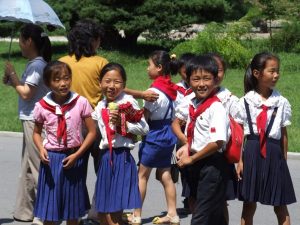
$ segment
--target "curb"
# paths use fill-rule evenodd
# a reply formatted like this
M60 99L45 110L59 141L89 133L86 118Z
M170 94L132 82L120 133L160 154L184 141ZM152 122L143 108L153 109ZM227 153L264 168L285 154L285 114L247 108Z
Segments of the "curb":
M23 137L23 133L21 132L16 132L4 131L0 131L0 136L3 137L21 138ZM288 152L288 159L296 159L300 160L300 152Z
M22 132L18 132L4 131L0 131L0 136L5 137L14 137L12 138L20 137L22 138L23 137L23 133Z

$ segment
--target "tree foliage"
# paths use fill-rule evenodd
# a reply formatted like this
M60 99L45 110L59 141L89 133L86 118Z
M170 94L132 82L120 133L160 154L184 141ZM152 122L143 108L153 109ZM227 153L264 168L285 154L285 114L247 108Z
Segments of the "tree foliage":
M155 39L165 38L164 34L173 29L177 29L182 26L194 23L200 23L212 21L220 22L233 14L232 10L237 8L239 0L213 0L162 0L46 0L54 9L67 27L79 18L90 18L95 19L108 28L124 31L124 39L130 43L135 43L138 36L143 32L148 30Z

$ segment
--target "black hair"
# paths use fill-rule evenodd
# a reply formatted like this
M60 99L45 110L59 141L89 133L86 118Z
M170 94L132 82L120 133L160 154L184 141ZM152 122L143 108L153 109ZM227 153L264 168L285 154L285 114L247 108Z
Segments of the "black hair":
M51 44L49 38L42 28L40 26L33 24L30 23L25 25L21 28L20 33L21 37L25 40L28 40L30 37L33 42L37 51L40 57L41 55L46 62L50 62L51 61L52 53Z
M221 63L223 67L224 73L225 73L227 69L227 65L224 59L220 54L213 52L205 54L212 57L215 59L219 60Z
M120 64L112 62L111 62L107 64L102 68L102 69L100 73L99 78L100 82L101 82L106 73L110 71L115 70L119 72L121 76L124 83L124 88L126 85L127 77L126 72L123 66Z
M70 56L74 54L76 58L76 60L80 60L82 56L89 57L95 55L96 55L96 51L93 47L92 45L95 40L99 39L103 39L103 36L104 32L103 28L94 21L89 19L84 19L86 20L81 20L76 23L72 28L68 35L67 34L68 42L68 53Z
M183 66L187 66L187 64L192 58L196 56L194 53L186 53L182 54L178 60L176 60L178 70L177 73Z
M178 69L177 66L176 61L175 59L171 59L169 53L165 52L167 51L159 50L155 50L157 51L152 52L149 57L153 62L155 66L157 66L161 65L162 69L162 75L173 75L177 74Z
M47 87L50 87L51 77L55 75L60 73L62 70L63 69L67 71L72 77L72 71L68 64L64 63L65 62L57 61L58 60L50 62L49 62L44 69L43 74L43 78L44 82Z
M207 55L199 55L201 56L196 56L191 59L188 64L186 69L187 81L190 82L190 78L193 73L199 71L206 71L212 74L215 79L218 77L218 66L215 59L211 56Z
M253 71L256 70L260 72L261 73L265 69L266 63L269 60L274 59L278 61L279 64L280 60L276 55L275 55L269 52L263 52L256 54L253 58L251 62L248 66L245 73L244 78L244 92L246 93L252 90L257 90L258 82L257 78L253 75Z

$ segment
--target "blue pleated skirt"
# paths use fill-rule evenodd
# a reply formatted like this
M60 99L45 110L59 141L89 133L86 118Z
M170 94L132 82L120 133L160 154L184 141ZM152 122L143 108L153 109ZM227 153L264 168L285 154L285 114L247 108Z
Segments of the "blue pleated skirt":
M95 201L96 205L96 211L103 213L110 213L122 211L125 209L130 209L141 208L142 204L139 190L138 185L138 180L137 169L135 161L130 152L129 148L114 148L112 156L112 165L110 162L111 157L108 149L100 151L104 151L100 162L99 169L97 174L96 189L95 193L96 199Z
M41 163L40 167L36 202L34 210L34 215L44 221L51 221L70 220L77 219L85 215L90 206L89 198L86 183L87 162L89 153L86 153L82 158L78 159L76 163L72 168L68 169L63 168L62 160L66 157L71 154L71 152L67 153L63 152L54 152L48 151L48 153L50 164L48 165Z
M171 122L173 122L169 119L167 120L163 120L149 121L149 126L150 130L143 140L140 145L139 154L139 159L140 163L147 167L156 168L167 168L171 166L171 161L172 153L174 149L177 139L171 128Z
M278 206L290 204L296 202L296 199L292 181L287 164L283 154L279 140L268 138L267 141L267 154L265 159L260 155L259 137L252 135L248 136L243 154L243 175L242 180L238 182L238 198L243 201L250 202L258 202L267 205Z

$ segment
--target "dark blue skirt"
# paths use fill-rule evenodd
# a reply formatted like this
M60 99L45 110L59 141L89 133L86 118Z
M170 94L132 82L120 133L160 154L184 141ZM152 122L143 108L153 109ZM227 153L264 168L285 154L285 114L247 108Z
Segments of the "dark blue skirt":
M243 155L243 175L242 180L238 182L238 198L243 201L250 202L258 202L267 205L278 206L290 204L296 202L296 199L292 181L287 164L283 154L279 140L268 138L267 141L267 154L265 159L260 155L259 137L252 135L247 138Z
M96 197L95 204L96 202L96 211L103 213L110 213L122 211L125 209L130 209L141 208L142 204L139 190L138 185L138 180L137 169L135 161L130 152L129 148L114 148L112 156L112 165L110 162L110 155L109 150L100 150L104 151L101 159L97 176L95 195Z
M87 162L89 153L86 153L82 158L78 159L76 163L72 168L68 169L63 168L62 160L73 152L64 153L62 152L54 152L48 151L48 153L50 164L48 165L41 163L40 167L36 202L34 211L34 215L44 221L51 221L70 220L77 219L85 215L90 206L89 198L86 183Z
M172 153L174 149L177 139L171 128L171 120L163 120L149 121L149 126L150 130L143 140L140 145L139 154L139 160L141 164L147 167L154 168L167 168L171 166L171 161Z

